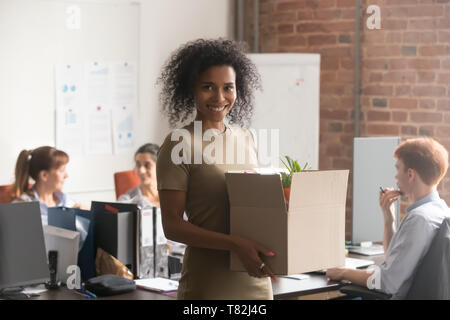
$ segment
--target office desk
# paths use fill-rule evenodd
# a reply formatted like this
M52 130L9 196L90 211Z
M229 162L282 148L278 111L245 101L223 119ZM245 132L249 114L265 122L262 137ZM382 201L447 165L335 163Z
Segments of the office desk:
M272 281L274 295L274 299L289 299L306 295L321 293L338 290L344 285L339 282L333 281L329 281L325 275L313 274L309 274L311 278L300 280L287 279L279 277L277 282ZM366 256L355 254L349 254L348 257L353 258L367 260L371 260L375 262L375 265L380 265L384 260L384 255L370 256Z
M309 274L309 278L301 280L290 279L277 277L277 281L272 281L274 296L274 300L290 299L306 295L321 293L338 290L343 285L335 281L329 281L325 275L313 274ZM172 300L176 299L176 293L169 296L145 290L139 289L132 292L120 295L105 297L99 297L98 300ZM86 300L85 298L77 294L66 288L62 288L52 291L47 291L43 293L38 297L31 299L36 300ZM364 256L350 253L349 257L369 260L373 260L376 265L380 265L384 260L384 255L374 256Z
M99 297L96 299L87 299L80 295L64 287L54 290L49 290L43 293L38 297L30 298L33 300L176 300L176 294L170 296L157 293L146 290L140 289L139 288L134 291L124 294L106 297Z
M309 278L301 280L290 279L286 278L278 277L276 282L272 281L273 292L275 300L290 299L306 295L320 293L337 290L342 286L339 282L333 281L329 281L325 275L309 274Z
M329 291L338 290L341 285L337 282L332 281L328 281L324 275L311 275L310 278L302 280L289 279L278 277L276 282L272 281L274 294L274 298L275 300L294 298L300 296ZM107 297L99 297L98 300L172 300L176 299L176 294L170 295L165 295L137 288L135 291L124 294ZM34 300L87 300L84 297L64 287L56 290L49 290L43 293L38 297L31 298Z

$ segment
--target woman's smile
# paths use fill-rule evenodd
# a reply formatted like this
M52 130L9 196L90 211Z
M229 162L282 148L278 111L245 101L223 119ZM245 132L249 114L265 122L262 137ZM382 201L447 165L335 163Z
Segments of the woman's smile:
M207 108L212 111L215 112L220 112L222 111L229 106L228 104L221 106L217 106L209 104L207 104Z

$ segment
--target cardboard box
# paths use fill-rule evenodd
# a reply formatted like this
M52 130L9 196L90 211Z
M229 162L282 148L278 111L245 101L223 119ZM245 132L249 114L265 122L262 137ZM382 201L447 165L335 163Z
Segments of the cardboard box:
M328 171L307 171L293 174L289 205L289 211L287 212L279 174L266 174L225 173L230 205L230 234L236 234L259 242L275 253L274 257L261 257L276 275L285 275L309 272L335 267L345 266L345 214L348 176L349 170L332 170ZM237 256L231 253L230 265L231 271L246 271Z

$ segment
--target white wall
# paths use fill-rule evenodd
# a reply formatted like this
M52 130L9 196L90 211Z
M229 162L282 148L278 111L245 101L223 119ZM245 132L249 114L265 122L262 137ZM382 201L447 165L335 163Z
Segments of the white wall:
M54 145L54 110L55 103L53 99L39 99L39 87L43 85L50 88L54 86L54 77L39 77L39 61L34 52L53 53L57 50L64 52L64 40L51 47L43 47L39 39L45 38L47 34L36 34L33 40L21 43L22 35L29 35L36 24L46 25L45 19L40 19L38 3L47 1L25 0L0 0L0 48L16 47L13 54L1 55L0 66L0 185L12 183L15 161L20 150L33 148L43 145ZM163 64L171 52L181 44L194 39L201 38L232 37L232 0L143 0L134 2L140 3L139 40L139 116L137 146L147 142L160 143L169 131L166 119L161 116L158 101L158 89L155 84ZM88 190L74 190L71 194L75 199L87 204L92 200L111 201L115 199L112 176L114 171L124 170L123 164L111 169L111 188ZM74 164L69 170L69 176L93 179L81 167ZM80 3L106 3L104 0L67 1L67 4ZM15 66L15 74L12 78L4 71L12 62ZM133 167L133 153L129 154L129 169ZM54 36L52 28L44 28L49 36ZM35 85L30 81L21 81L21 79L36 79ZM12 31L10 25L13 20L16 27ZM117 4L130 1L116 0ZM70 193L70 177L67 184ZM40 123L51 124L40 127Z
M142 137L149 137L160 144L169 131L166 119L160 121L161 117L158 104L158 89L155 85L163 64L172 52L185 42L199 38L214 38L219 37L232 38L233 31L232 0L142 0L141 5L141 48L140 52L141 62L140 91L142 116L150 121L141 123Z

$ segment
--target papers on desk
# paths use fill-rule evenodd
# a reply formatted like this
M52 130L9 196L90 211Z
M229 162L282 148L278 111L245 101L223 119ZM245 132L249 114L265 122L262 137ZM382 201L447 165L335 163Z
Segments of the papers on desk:
M37 296L41 294L42 293L47 291L44 284L41 284L41 285L30 287L26 287L20 292L22 293L31 296Z
M282 278L292 279L297 280L302 280L310 278L310 276L306 274L295 274L287 276L282 276Z
M178 288L178 281L162 278L156 277L158 278L152 278L135 280L136 286L142 289L159 292L165 292L176 291Z
M363 269L376 263L372 260L368 260L353 258L346 257L345 260L345 264L344 268L353 269ZM318 274L325 275L326 273L326 269L322 270L320 270L313 273Z
M346 257L345 260L345 268L356 269L360 269L365 268L371 265L375 264L375 262L371 260L369 260L359 259Z
M379 245L376 244L369 246L348 246L348 249L350 253L354 253L367 256L380 255L384 254L384 249L383 245Z

